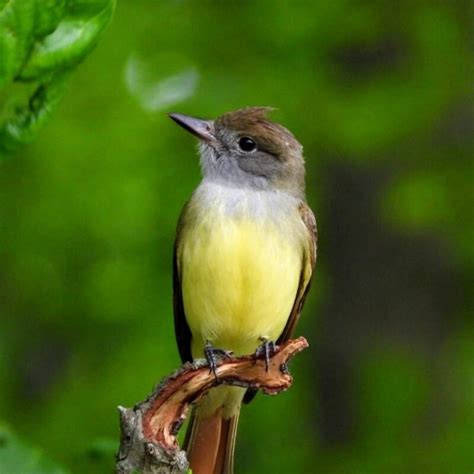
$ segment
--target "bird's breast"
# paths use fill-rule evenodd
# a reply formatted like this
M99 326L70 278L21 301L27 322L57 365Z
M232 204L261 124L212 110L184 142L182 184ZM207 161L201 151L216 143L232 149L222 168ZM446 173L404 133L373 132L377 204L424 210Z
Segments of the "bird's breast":
M209 339L215 347L232 350L236 353L250 353L258 346L262 337L276 341L284 329L293 305L298 287L302 265L303 251L300 221L296 210L289 206L287 211L271 212L270 207L259 209L258 215L248 209L259 204L244 202L253 197L245 194L240 209L229 212L229 202L221 199L215 199L210 203L197 203L191 209L194 215L185 231L180 246L179 259L185 315L193 336L192 349L194 357L201 357L204 342Z

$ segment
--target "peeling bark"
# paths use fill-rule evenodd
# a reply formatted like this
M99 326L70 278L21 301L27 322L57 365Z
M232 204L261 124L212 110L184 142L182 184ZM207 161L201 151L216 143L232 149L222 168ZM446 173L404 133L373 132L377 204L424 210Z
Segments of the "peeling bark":
M163 380L146 400L131 408L119 407L120 416L121 438L116 467L117 474L131 474L136 471L145 474L185 474L189 467L185 452L178 447L177 434L186 417L191 405L200 400L209 389L224 384L262 390L265 394L274 395L289 388L292 382L292 378L287 369L287 363L290 358L308 346L306 339L301 337L287 342L277 348L270 358L267 371L264 356L247 356L224 358L216 369L216 377L209 369L207 362L203 359L184 364L178 371Z

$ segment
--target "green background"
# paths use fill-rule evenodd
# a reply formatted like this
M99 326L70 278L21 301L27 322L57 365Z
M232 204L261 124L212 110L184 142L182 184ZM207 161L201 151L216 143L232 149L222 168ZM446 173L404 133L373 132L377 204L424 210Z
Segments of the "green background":
M118 404L130 406L144 398L159 379L180 365L172 325L171 259L175 227L180 209L200 179L194 139L166 118L170 111L211 118L247 104L277 106L274 118L292 130L305 147L308 199L319 221L319 257L313 285L297 334L306 336L311 346L292 363L295 385L279 397L260 396L243 410L236 457L237 473L466 473L474 470L474 345L472 290L474 261L472 135L472 13L468 2L402 1L355 2L342 0L306 2L272 1L122 0L94 52L72 73L60 106L30 144L22 146L0 163L0 426L0 472L112 472L118 439ZM36 446L30 467L26 465L28 446Z

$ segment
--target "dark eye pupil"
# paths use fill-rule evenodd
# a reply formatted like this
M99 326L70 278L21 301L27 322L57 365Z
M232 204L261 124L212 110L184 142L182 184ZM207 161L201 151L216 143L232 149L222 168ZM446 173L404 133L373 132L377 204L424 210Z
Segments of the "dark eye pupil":
M248 152L252 151L256 148L256 144L253 139L252 139L248 137L243 137L239 139L239 145L242 150Z

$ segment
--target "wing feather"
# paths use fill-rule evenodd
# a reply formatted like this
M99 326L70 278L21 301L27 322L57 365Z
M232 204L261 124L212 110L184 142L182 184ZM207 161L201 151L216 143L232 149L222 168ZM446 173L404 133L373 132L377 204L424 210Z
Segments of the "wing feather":
M173 298L175 335L180 356L183 363L189 361L193 361L191 350L191 341L192 335L185 316L181 282L182 276L179 263L180 257L180 242L182 234L184 219L189 203L186 203L181 213L178 223L176 237L174 246L173 263Z
M317 228L315 216L310 208L305 202L301 202L299 208L300 216L308 231L307 241L303 257L303 261L298 288L294 304L291 311L288 321L282 334L277 341L277 344L281 344L291 338L300 316L308 292L310 287L311 278L316 261L317 253Z

